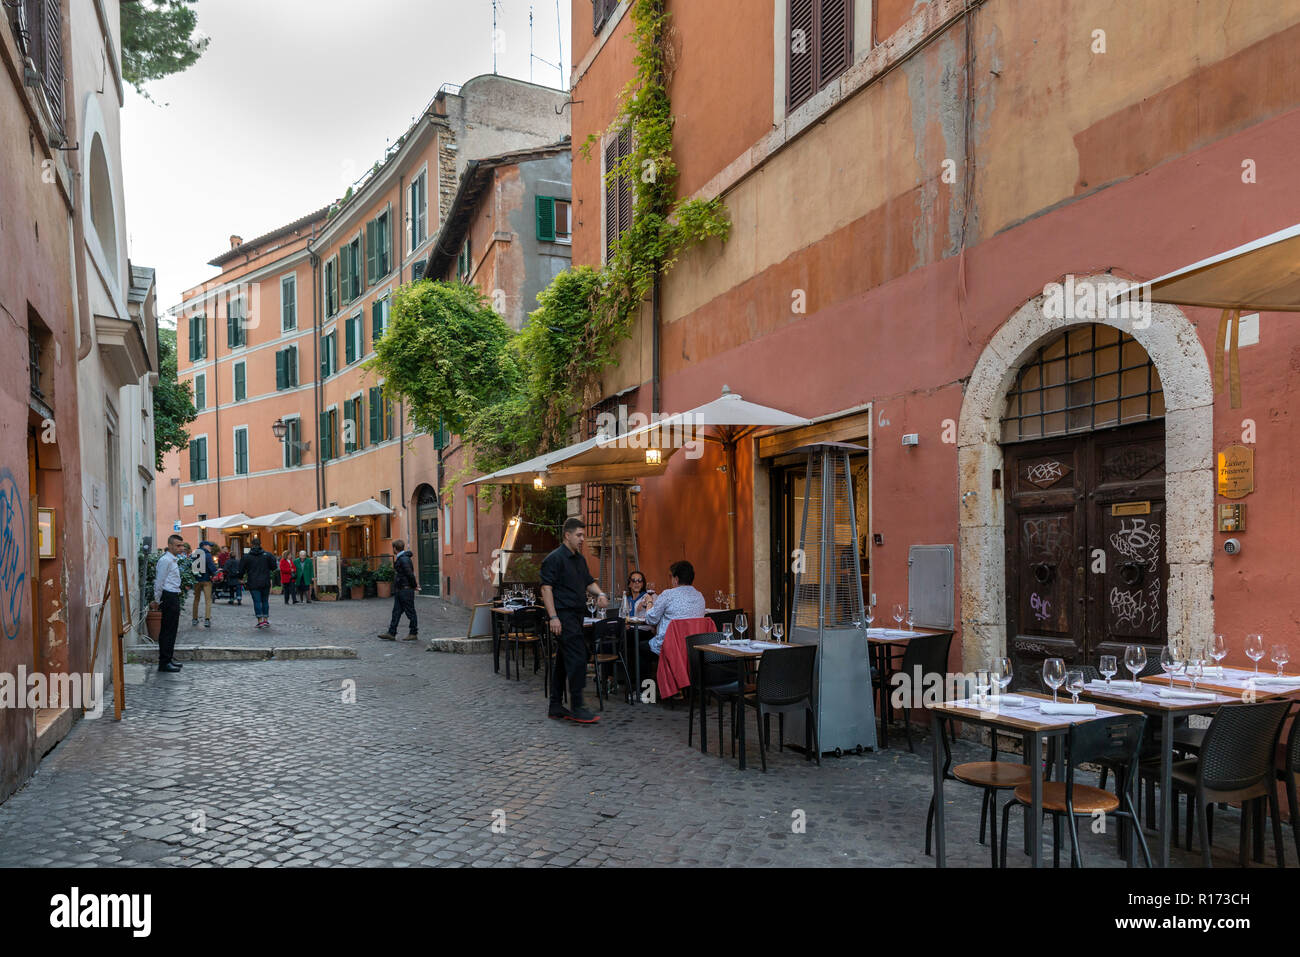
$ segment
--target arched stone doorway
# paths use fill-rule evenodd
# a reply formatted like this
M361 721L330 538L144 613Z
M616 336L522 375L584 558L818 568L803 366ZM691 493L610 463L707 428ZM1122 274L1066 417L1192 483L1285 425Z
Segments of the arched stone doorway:
M439 559L441 548L439 533L439 506L436 492L429 484L422 484L414 491L412 511L415 515L415 541L410 545L415 557L419 592L423 595L440 595L440 566Z
M1047 314L1044 294L1026 303L997 331L979 357L966 389L958 429L961 605L963 628L963 662L971 668L1007 651L1007 510L1002 425L1008 394L1025 364L1039 349L1069 327L1093 323L1113 327L1132 336L1151 359L1163 386L1167 582L1165 600L1168 639L1202 645L1212 632L1213 491L1212 451L1213 395L1209 366L1194 327L1177 307L1152 303L1150 322L1102 315L1079 315L1066 319ZM1097 288L1096 301L1105 302L1117 279L1103 274L1074 281L1075 290L1088 283Z

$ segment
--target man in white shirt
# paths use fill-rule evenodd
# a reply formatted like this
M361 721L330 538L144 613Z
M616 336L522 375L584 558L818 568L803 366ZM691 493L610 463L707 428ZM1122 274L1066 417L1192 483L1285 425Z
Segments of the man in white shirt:
M180 613L182 583L179 563L179 557L184 549L184 542L180 535L169 535L166 552L158 558L155 571L154 598L150 608L161 608L162 618L159 636L159 672L180 672L182 666L172 661Z
M695 574L692 563L683 560L674 563L670 568L671 587L655 598L652 606L645 614L646 623L656 627L656 634L649 642L649 648L656 655L660 654L664 639L671 621L679 619L704 617L706 605L704 597L693 585Z

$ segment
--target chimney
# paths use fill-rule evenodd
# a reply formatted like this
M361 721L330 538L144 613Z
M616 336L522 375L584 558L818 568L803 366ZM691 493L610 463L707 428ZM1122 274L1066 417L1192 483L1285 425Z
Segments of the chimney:
M242 245L242 237L235 235L230 235L230 246L232 250Z

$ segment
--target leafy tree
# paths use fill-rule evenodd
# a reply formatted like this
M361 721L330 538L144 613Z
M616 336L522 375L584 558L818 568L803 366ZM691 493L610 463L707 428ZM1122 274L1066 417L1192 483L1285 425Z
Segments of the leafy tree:
M188 380L182 382L177 379L176 330L159 326L158 332L159 380L153 391L155 434L155 468L160 472L163 467L163 457L167 452L182 449L188 444L189 434L186 425L196 419L197 413L193 403L191 384Z
M211 40L196 30L197 14L193 7L197 0L124 0L121 5L122 67L124 79L147 99L153 99L144 88L146 83L182 72L198 61Z

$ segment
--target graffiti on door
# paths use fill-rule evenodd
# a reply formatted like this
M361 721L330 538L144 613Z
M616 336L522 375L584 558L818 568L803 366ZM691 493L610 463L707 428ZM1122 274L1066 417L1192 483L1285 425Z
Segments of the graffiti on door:
M9 640L15 639L19 633L26 569L26 550L28 543L25 508L12 474L7 468L0 471L0 632Z

